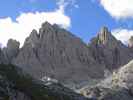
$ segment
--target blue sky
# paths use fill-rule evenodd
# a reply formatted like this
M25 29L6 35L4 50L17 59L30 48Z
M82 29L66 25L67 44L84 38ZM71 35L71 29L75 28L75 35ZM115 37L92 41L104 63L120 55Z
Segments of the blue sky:
M40 26L42 22L40 21L48 21L52 24L55 23L59 24L63 27L70 31L82 39L87 43L90 39L91 38L95 36L102 26L107 26L112 33L115 37L123 42L126 42L133 33L132 28L133 30L133 6L132 8L133 3L132 0L118 0L106 0L1 0L0 3L0 42L4 45L6 45L7 41L9 38L13 38L18 40L23 44L24 39L29 35L33 28L38 29Z

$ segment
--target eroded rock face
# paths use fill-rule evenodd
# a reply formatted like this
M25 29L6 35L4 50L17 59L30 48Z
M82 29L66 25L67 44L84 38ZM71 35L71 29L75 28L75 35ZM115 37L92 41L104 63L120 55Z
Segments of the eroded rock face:
M34 46L38 46L39 44L39 36L36 30L34 29L33 29L29 37L26 38L24 45L29 45L30 44L32 48L38 48Z
M7 62L4 56L4 54L1 48L0 49L0 65L2 63L6 63Z
M112 73L114 74L100 82L96 85L92 87L87 87L82 90L81 89L81 93L85 95L86 97L91 98L96 98L96 100L132 100L133 98L133 60L131 61L127 64L123 66L118 70Z
M133 100L133 77L132 73L133 61L127 64L133 58L132 45L132 40L133 42L132 36L129 42L129 47L127 47L117 40L115 38L107 28L103 27L97 36L92 39L90 44L88 46L78 38L67 31L63 29L56 25L52 25L47 22L43 24L40 29L39 33L35 30L32 31L30 35L26 39L23 47L19 50L19 43L15 40L11 39L9 40L6 48L0 50L0 63L12 63L20 67L25 71L29 73L34 77L38 79L42 79L47 87L47 84L50 89L61 90L59 93L65 93L67 92L70 97L69 90L68 92L61 87L58 83L59 82L66 84L73 84L75 85L84 82L92 81L92 78L99 79L106 77L106 79L101 82L94 87L88 89L84 91L85 95L91 99L104 100ZM7 93L3 98L8 97L13 98L11 100L31 100L29 96L22 92L17 90L11 89L8 95L7 89L1 89L1 80L0 82L0 93ZM73 97L77 99L82 100L82 96L81 98ZM118 71L114 72L113 71L118 68ZM122 65L126 65L124 67L120 68ZM38 83L39 81L35 83L41 87ZM53 85L50 85L54 83L52 82L57 82ZM28 90L29 94L32 92ZM41 91L37 89L38 92ZM9 88L8 86L7 84L7 88ZM54 92L49 92L52 93Z
M35 30L32 31L30 35L25 41L24 45L20 50L17 57L15 57L12 63L18 66L19 66L32 75L37 78L41 78L45 76L47 76L58 80L65 83L69 82L76 83L89 80L91 78L103 78L107 71L110 73L115 69L116 69L125 64L133 58L133 54L131 50L116 39L106 27L102 28L97 36L93 38L91 42L88 46L77 37L72 34L64 29L63 29L56 25L52 25L47 22L42 24L41 28L39 29L39 33Z
M116 69L121 66L128 63L133 57L133 54L130 49L123 44L119 41L115 39L115 37L111 34L106 27L103 27L97 37L93 38L90 44L89 45L90 48L93 55L93 56L98 63L102 64L106 68L110 70Z
M75 83L83 81L89 80L89 77L98 78L103 77L103 67L96 63L91 54L86 44L80 40L80 39L73 35L69 32L63 29L62 29L56 25L51 25L47 22L41 25L43 26L40 29L39 33L38 33L34 30L31 34L26 40L24 45L20 51L18 55L14 60L13 62L14 64L19 66L29 73L35 77L40 78L47 76L54 78L62 82L70 82Z
M102 27L99 34L98 35L99 40L99 44L106 44L110 41L111 35L111 33L109 32L107 27Z
M128 89L129 89L133 88L133 72L132 74L133 70L133 60L131 61L127 64L119 69L118 71L114 73L112 77L113 77L114 83L112 84L116 85L120 87L124 87Z
M12 59L16 57L19 51L19 47L20 43L18 41L11 39L9 39L7 45L7 47L4 47L2 50L3 56L4 54L3 58L4 60L5 58L4 63L9 63L13 60Z
M128 43L129 48L133 48L133 36L131 36Z

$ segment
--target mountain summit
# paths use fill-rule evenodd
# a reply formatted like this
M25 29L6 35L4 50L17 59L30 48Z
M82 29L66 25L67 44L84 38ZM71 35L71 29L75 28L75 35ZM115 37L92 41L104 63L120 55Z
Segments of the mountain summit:
M67 84L73 85L74 84L84 84L92 79L99 79L103 78L107 76L107 72L110 73L114 70L127 63L133 58L133 54L131 48L128 47L124 45L113 36L109 31L107 27L103 27L98 33L96 37L94 37L88 45L82 41L82 40L71 33L55 24L56 25L52 25L47 22L46 22L42 24L42 25L38 33L34 28L31 33L25 40L23 47L19 49L19 42L18 42L14 40L9 40L8 46L2 50L1 58L2 56L5 60L5 62L13 62L11 63L18 66L36 78L41 79L45 77L49 77L55 79L56 79L62 83Z
M104 44L105 44L110 41L111 36L112 37L110 32L109 32L107 27L102 27L99 34L98 33L99 43Z
M111 33L107 27L103 27L98 33L97 36L92 39L88 45L82 41L82 40L71 33L55 24L56 25L52 25L47 22L44 22L38 32L34 28L30 35L26 38L23 47L19 48L20 43L18 41L11 39L8 42L7 47L0 49L0 64L1 71L0 69L0 74L7 76L9 76L5 78L9 78L8 81L4 79L7 83L13 79L13 83L17 82L16 86L20 84L20 89L24 87L21 83L26 78L26 84L23 85L28 87L23 90L25 96L25 89L32 95L34 94L34 91L29 91L29 87L36 90L43 96L42 92L38 88L44 87L43 91L45 91L45 85L47 85L49 85L48 89L51 89L49 93L54 93L53 90L57 90L60 88L59 92L55 92L58 94L59 93L62 97L62 93L69 93L65 97L69 97L71 93L69 94L71 90L64 92L65 88L61 85L56 83L60 83L66 86L76 90L86 85L93 86L97 85L97 83L105 77L105 82L103 85L109 80L112 73L117 70L121 72L117 73L124 76L127 75L126 77L121 77L125 80L125 78L128 79L127 77L128 76L130 81L130 73L127 73L127 67L119 68L126 64L133 59L133 50L132 46L133 42L133 36L129 41L129 45L125 46L122 42L117 40ZM34 81L29 85L28 77L24 77L22 72L16 69L21 69L25 72L31 75L35 79L39 80L37 83ZM114 92L115 94L115 90L111 89L107 89L107 90L103 90L103 94L107 92L107 95L103 95L108 97L108 90ZM90 93L96 92L95 90L99 92L100 87L90 91ZM129 92L128 95L124 94L119 94L123 96L129 97ZM126 89L122 89L119 93L127 91ZM122 70L118 70L124 68L124 73L121 73ZM40 80L43 81L44 85L40 84ZM56 86L52 87L51 82L56 85ZM53 94L49 96L54 97L56 95ZM4 87L5 91L8 87L8 86ZM9 87L9 88L14 89L14 87ZM22 81L19 77L21 75ZM82 98L80 95L77 97ZM6 64L7 65L3 65L3 63ZM75 99L76 94L74 94ZM128 81L125 81L128 84ZM9 64L13 64L13 66ZM35 98L39 100L41 99ZM19 81L16 80L20 79ZM19 91L15 92L18 93ZM118 88L115 89L118 90ZM36 98L36 92L35 95ZM46 97L47 99L47 94ZM111 100L113 99L108 99ZM73 96L72 99L73 100Z
M61 28L57 25L52 25L47 22L44 22L39 30L39 33L35 30L32 31L30 35L26 39L24 45L19 51L18 56L13 59L12 63L22 68L33 76L40 79L46 76L59 80L60 82L68 84L70 81L70 84L80 83L80 81L85 82L93 78L97 79L98 78L103 78L106 70L111 71L112 71L125 64L130 60L133 58L133 55L130 49L124 45L113 36L106 27L103 27L95 38L93 38L91 44L87 45L79 38L62 28Z
M68 82L77 83L83 81L87 81L91 78L102 78L104 74L103 73L104 68L94 60L92 55L89 50L88 46L80 39L64 29L61 28L56 25L52 25L47 22L43 23L41 28L40 29L38 34L36 30L32 31L30 35L25 41L24 45L20 50L19 54L18 55L14 60L13 58L13 64L19 66L29 73L33 76L40 79L44 77L44 76L48 76L56 79L64 83L70 83Z
M93 38L89 44L89 46L91 49L91 51L95 60L101 64L106 68L110 70L116 69L121 66L127 63L133 58L133 54L129 48L123 44L112 35L107 28L108 27L103 27L100 31L97 36Z

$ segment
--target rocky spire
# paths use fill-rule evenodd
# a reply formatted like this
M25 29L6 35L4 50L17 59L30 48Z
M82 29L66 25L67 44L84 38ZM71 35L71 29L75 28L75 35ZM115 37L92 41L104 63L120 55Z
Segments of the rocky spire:
M99 41L101 44L105 44L109 41L111 34L108 30L108 28L104 26L105 27L102 27L99 34L98 33Z
M39 37L37 31L34 29L33 29L30 35L31 38L34 39L38 38Z
M52 25L47 21L41 24L43 25L41 26L42 28L51 27Z
M104 65L107 69L111 70L119 67L120 66L121 66L127 63L132 59L133 55L129 49L112 35L111 32L108 31L107 27L103 27L97 36L98 37L93 38L91 41L90 45L92 53L97 62L98 62ZM133 37L130 41L130 46L133 45Z
M35 29L33 29L29 37L27 37L24 43L24 45L28 45L27 44L32 46L33 48L36 44L37 46L37 44L39 40L39 35Z
M19 49L19 47L20 43L18 41L11 39L9 39L7 44L7 48L12 49Z
M47 22L45 22L42 24L40 29L39 30L40 39L41 37L42 39L45 33L49 33L50 29L51 31L53 27L52 26L49 22L45 21Z
M7 61L7 62L11 62L12 59L17 56L18 52L19 52L19 48L20 44L18 41L11 39L9 39L7 45L7 47L3 48L3 50L4 56Z
M131 36L128 43L128 45L131 49L133 46L133 36Z

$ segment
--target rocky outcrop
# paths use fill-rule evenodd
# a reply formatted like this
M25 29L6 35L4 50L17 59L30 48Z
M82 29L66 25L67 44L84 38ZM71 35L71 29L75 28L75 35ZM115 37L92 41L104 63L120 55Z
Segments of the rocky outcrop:
M4 54L1 48L0 49L0 64L3 63L7 62L6 61L5 56L4 58Z
M127 64L119 69L117 72L113 73L112 80L113 80L112 84L116 86L123 87L128 89L132 89L133 87L133 72L132 74L133 70L133 60L131 61Z
M131 50L133 53L133 36L131 36L128 42L128 46Z
M38 48L34 46L40 45L39 44L39 36L36 30L34 29L33 29L29 37L27 38L26 39L24 45L26 45L30 44L32 48Z
M110 32L109 32L107 27L102 27L99 34L98 35L99 40L98 38L98 44L106 44L110 42L108 41L110 41L112 37Z
M131 93L130 95L130 91L124 88L114 87L116 88L106 88L97 86L95 87L94 87L90 89L87 89L89 90L85 92L85 91L81 93L84 93L85 96L93 100L133 100L133 97Z
M81 93L88 97L89 99L89 97L93 97L94 99L94 97L98 100L132 100L133 98L133 60L131 61L127 64L122 67L118 70L114 72L113 73L111 76L98 83L98 84L92 87L87 87L81 90Z
M52 25L47 22L43 24L38 33L35 31L37 30L33 30L30 35L26 40L23 47L21 48L19 53L17 57L14 59L13 64L14 64L22 68L26 71L30 73L32 75L37 78L41 78L45 76L50 76L48 77L54 78L64 83L75 83L75 84L79 82L87 81L91 78L89 77L95 78L99 78L103 77L103 66L100 66L93 58L89 50L87 45L80 39L64 29L63 29L56 25Z
M93 56L96 61L104 66L105 66L105 68L110 70L111 72L114 69L116 69L123 65L128 63L133 57L133 54L130 49L123 44L119 41L115 39L115 37L111 34L106 27L103 27L98 35L92 39L89 45L89 46L91 50L91 52Z
M19 47L20 43L18 41L11 39L9 39L7 45L7 47L5 47L2 49L3 55L4 53L5 63L11 63L12 59L16 57L19 51Z

